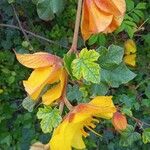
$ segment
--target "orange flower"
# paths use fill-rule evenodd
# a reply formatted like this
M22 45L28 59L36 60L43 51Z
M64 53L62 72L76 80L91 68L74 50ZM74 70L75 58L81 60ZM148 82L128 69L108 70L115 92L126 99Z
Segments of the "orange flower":
M126 117L122 114L118 112L115 112L113 116L113 117L112 121L113 125L118 132L119 132L126 129L127 127L127 121Z
M81 23L81 30L84 40L86 40L93 34L102 33L100 32L106 33L110 33L112 32L120 26L123 20L125 14L126 8L125 0L83 0L82 18Z
M27 81L23 81L23 86L24 84L25 89L31 98L31 99L36 100L40 97L42 97L42 100L43 104L48 105L49 105L54 101L61 97L63 91L66 78L67 75L65 70L64 69L61 64L61 59L58 57L54 55L48 54L49 53L37 52L39 53L29 54L17 54L16 52L16 56L19 62L25 66L29 68L33 68L34 70ZM46 89L48 85L53 85L50 89L44 90Z
M93 129L94 128L97 126L94 124L100 122L95 118L98 117L107 119L111 119L113 115L113 114L116 110L114 105L112 101L112 96L99 96L95 98L89 103L87 104L80 104L75 107L74 108L65 118L63 121L55 130L50 141L50 149L53 150L71 150L72 148L73 147L77 149L84 149L85 147L84 141L83 141L82 137L87 137L88 135L88 133L83 129L85 128L97 134Z

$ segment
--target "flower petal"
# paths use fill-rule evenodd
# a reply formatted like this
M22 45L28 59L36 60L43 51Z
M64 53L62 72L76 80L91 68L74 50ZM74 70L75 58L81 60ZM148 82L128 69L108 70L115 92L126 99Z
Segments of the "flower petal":
M88 104L80 104L74 107L72 111L65 117L63 121L55 130L50 141L50 146L51 150L63 150L61 149L67 150L71 150L72 148L73 147L77 149L84 149L85 147L85 145L83 141L82 136L87 136L87 134L84 130L84 127L89 127L95 128L95 124L93 124L94 119L93 116L96 116L105 118L106 117L108 118L108 116L110 117L109 113L113 113L112 114L116 111L112 102L112 97L104 96L100 97L97 97L94 99Z
M113 17L111 14L107 14L103 12L96 6L95 2L90 0L86 0L85 2L84 0L83 6L83 10L81 24L81 30L84 40L87 40L92 34L96 34L97 33L102 32L111 24Z
M16 53L17 60L23 65L29 68L38 68L52 66L52 65L60 63L60 58L54 55L48 53L42 52L36 52L38 53L30 54L22 54Z
M113 32L116 28L120 26L123 20L125 14L126 6L125 0L88 0L84 0L83 3L82 15L81 24L81 29L82 35L84 40L87 40L92 34L96 34L101 32L105 33L109 33Z
M38 97L41 91L47 83L51 74L52 74L52 69L54 68L50 67L46 67L44 68L39 68L34 70L31 74L27 81L23 81L23 84L27 93L30 95L33 100L36 100Z
M126 117L122 114L118 112L114 113L113 117L112 122L116 130L119 131L125 130L127 127L127 121Z
M98 116L102 118L108 119L112 118L113 114L116 110L116 109L114 105L112 100L112 96L98 96L94 98L90 103L90 104L98 106L106 109L107 110L108 107L108 111L110 107L110 110L113 110L109 112L111 113L108 113L105 111L104 110L101 114L100 112Z
M72 150L72 140L75 133L78 132L79 128L77 124L77 126L74 124L69 124L67 123L69 122L65 121L57 127L54 132L52 138L50 142L50 149L53 150Z
M49 105L54 101L61 97L64 87L64 86L66 79L66 75L67 77L66 71L62 68L57 71L57 75L56 75L53 77L58 76L60 83L59 83L46 92L42 97L43 104L48 105Z

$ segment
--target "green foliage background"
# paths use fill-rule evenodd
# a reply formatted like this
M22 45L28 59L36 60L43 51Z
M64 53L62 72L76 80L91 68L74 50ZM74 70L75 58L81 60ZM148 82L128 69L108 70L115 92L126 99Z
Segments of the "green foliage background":
M24 37L20 31L10 28L5 28L0 26L0 149L5 150L25 150L29 149L29 146L36 141L41 141L46 144L50 138L50 134L43 134L40 128L40 123L36 116L37 109L36 108L32 114L28 112L21 106L22 100L27 96L23 88L22 81L28 77L31 71L21 65L16 61L13 49L22 52L28 52L30 51L26 44ZM89 48L97 48L100 46L105 46L107 47L112 44L123 46L124 41L129 38L134 38L137 44L137 67L130 69L137 74L136 78L131 82L125 85L122 85L118 88L110 88L107 93L115 95L114 102L122 105L123 112L127 114L132 114L141 120L150 124L150 47L150 21L149 17L150 11L150 4L148 0L135 0L137 1L127 0L128 11L127 13L130 17L127 16L122 26L114 33L106 36L102 34L91 37L85 45ZM67 47L71 46L76 10L76 1L72 0L68 0L65 5L65 10L51 21L44 21L39 18L37 12L37 6L29 0L16 0L14 4L19 16L21 22L24 28L35 33L57 42L56 44L51 44L47 42L29 35L30 42L32 43L33 48L32 52L43 50L57 55L62 56L68 51ZM131 134L130 135L126 134L121 135L114 132L109 121L103 121L96 129L98 132L103 133L103 138L92 135L86 139L87 149L90 150L135 150L149 150L150 144L143 144L143 143L139 136L144 131L134 121L128 118L128 121L131 126L128 129ZM76 99L81 102L86 102L90 91L92 91L93 96L106 94L108 88L104 82L101 86L84 84L86 86L80 87L77 85L68 85L68 96L74 104ZM0 24L9 24L18 25L11 6L7 0L0 0ZM145 8L140 9L138 15L135 12L135 7L141 2L147 2ZM84 46L81 36L80 38L78 46L80 50ZM146 20L146 21L142 29L137 32L133 32ZM150 142L150 135L147 134L148 138Z

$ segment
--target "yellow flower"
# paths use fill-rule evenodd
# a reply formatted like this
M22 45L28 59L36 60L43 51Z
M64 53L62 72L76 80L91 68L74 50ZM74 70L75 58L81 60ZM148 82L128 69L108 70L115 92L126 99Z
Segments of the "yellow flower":
M124 61L126 64L131 66L134 67L136 66L136 52L137 50L135 42L131 39L130 39L126 41L125 44L125 52Z
M29 54L17 54L16 52L16 56L19 62L25 66L29 68L30 68L34 69L27 81L23 81L23 85L24 85L26 91L33 100L36 100L40 97L38 96L42 96L42 100L43 104L48 105L49 105L53 102L61 97L63 91L66 78L67 75L65 70L64 69L61 64L61 59L58 57L54 55L48 54L49 53L37 52L39 53ZM46 86L50 85L54 84L56 84L51 88L49 89L41 95L41 94Z
M63 121L55 130L50 141L50 149L53 150L71 150L72 148L73 147L77 149L84 149L85 147L84 141L83 141L82 137L87 137L88 135L88 133L83 129L86 128L94 132L96 132L92 130L97 126L94 124L100 122L95 118L98 117L107 119L111 119L113 115L114 111L115 113L116 111L115 107L112 101L112 96L99 96L95 98L89 103L87 104L80 104L74 107L74 109L67 115Z
M100 32L106 33L110 33L112 32L120 26L123 20L125 13L126 9L126 5L125 0L83 0L82 18L81 23L81 30L84 40L86 40L93 34L102 33Z

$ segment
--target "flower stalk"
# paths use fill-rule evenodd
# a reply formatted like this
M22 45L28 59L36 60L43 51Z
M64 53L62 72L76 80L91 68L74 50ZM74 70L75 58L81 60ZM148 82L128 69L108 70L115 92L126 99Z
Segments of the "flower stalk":
M81 17L82 7L82 1L84 0L78 0L78 6L77 10L76 19L74 33L72 45L69 51L71 53L72 52L76 52L77 51L78 37L79 30Z

